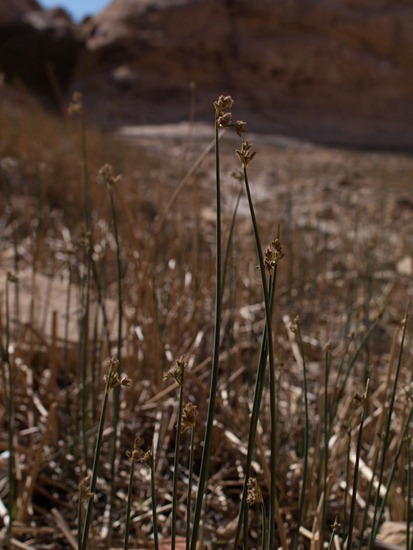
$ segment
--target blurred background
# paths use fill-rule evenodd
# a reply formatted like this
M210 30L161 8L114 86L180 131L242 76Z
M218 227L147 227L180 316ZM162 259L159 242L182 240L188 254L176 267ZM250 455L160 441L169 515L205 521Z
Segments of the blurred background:
M265 133L276 133L321 143L392 149L411 149L413 113L412 99L413 85L413 6L406 0L260 0L253 3L243 0L159 0L67 1L3 0L0 9L0 68L8 81L28 89L42 101L61 109L74 90L82 91L90 120L106 127L126 125L178 122L187 119L210 120L212 101L221 93L232 94L251 129Z

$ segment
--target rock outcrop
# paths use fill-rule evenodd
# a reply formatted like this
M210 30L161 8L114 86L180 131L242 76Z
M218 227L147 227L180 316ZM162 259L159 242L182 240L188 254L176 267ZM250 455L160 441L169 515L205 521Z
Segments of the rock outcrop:
M410 147L413 143L413 4L406 0L213 0L114 0L111 4L89 22L86 55L77 77L76 87L83 90L98 120L132 123L168 122L188 118L191 82L196 84L195 97L198 118L211 119L211 102L220 93L231 93L236 99L237 111L256 130L281 132L327 142L390 147Z
M221 93L233 95L236 100L235 116L247 120L249 128L256 131L273 132L329 143L347 143L353 145L413 149L413 5L410 0L231 0L113 0L107 8L77 28L63 10L42 10L34 0L2 0L0 4L0 69L10 79L20 79L28 87L38 92L55 96L68 88L83 91L89 116L95 121L110 127L126 124L172 122L187 120L194 105L197 120L212 120L212 101Z
M79 55L83 46L80 36L80 29L75 26L66 12L62 9L43 10L35 0L1 0L0 7L0 72L4 73L8 81L21 84L26 88L35 93L50 104L57 104L62 103L62 97L70 84Z

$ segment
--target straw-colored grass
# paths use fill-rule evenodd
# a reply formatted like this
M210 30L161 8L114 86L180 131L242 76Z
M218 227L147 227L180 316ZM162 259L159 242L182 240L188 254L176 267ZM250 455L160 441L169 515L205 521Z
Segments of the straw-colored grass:
M165 548L202 540L205 548L233 548L236 535L247 548L299 546L345 548L350 526L352 540L372 548L383 518L409 524L408 488L411 484L412 366L410 322L401 327L411 295L413 207L409 194L413 160L409 155L331 149L261 137L254 144L257 155L241 179L230 174L242 168L234 152L241 145L231 128L216 131L220 157L219 176L208 138L192 138L149 138L129 142L85 125L85 142L79 118L56 119L18 93L3 88L0 92L0 305L1 348L0 407L0 546L20 548ZM284 249L275 276L258 257L254 242L265 248L278 235ZM181 426L180 410L187 401L196 406L196 421L176 438L176 425ZM188 364L183 386L163 377L182 355ZM106 374L109 357L120 357L120 370L110 374L120 387L119 406ZM216 286L217 237L222 239L224 253L230 235L228 254L218 267L227 271ZM108 163L120 177L103 186L101 167ZM218 178L222 224L216 236L216 182ZM208 413L211 368L215 373L213 410ZM249 196L237 198L247 179ZM271 377L267 358L273 344ZM210 141L214 139L212 104ZM254 228L251 222L251 206L257 220Z

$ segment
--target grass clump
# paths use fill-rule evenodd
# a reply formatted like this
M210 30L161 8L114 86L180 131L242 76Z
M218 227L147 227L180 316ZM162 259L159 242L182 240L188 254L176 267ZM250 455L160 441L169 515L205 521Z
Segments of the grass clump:
M412 290L396 264L408 250L408 239L398 243L399 253L391 255L399 226L377 228L382 240L374 239L374 229L342 217L340 230L332 233L328 212L311 214L311 206L299 201L304 191L290 169L283 193L274 188L265 196L260 163L266 164L266 144L257 145L258 155L245 137L246 122L232 120L233 98L223 95L214 103L215 157L209 158L210 143L195 142L186 146L190 169L182 176L182 159L174 142L151 155L88 127L78 95L73 104L81 118L81 132L73 120L57 121L38 110L31 112L7 93L0 100L9 107L3 111L0 141L0 183L6 206L2 215L1 257L5 268L1 313L1 444L0 527L5 547L16 545L91 548L199 548L299 548L346 548L356 544L373 548L385 518L405 523L406 547L412 546L411 469L412 390L411 351L407 315L401 329L396 323ZM305 152L294 151L313 179L315 168ZM350 160L377 169L378 159L354 155ZM281 166L289 152L274 144L270 150ZM45 127L56 143L54 155L38 128ZM235 185L229 176L238 157L242 172ZM350 200L346 185L337 182L335 189ZM362 416L354 412L353 396L357 396ZM333 172L335 160L316 177ZM109 193L103 195L95 183L103 182ZM56 175L66 193L56 192ZM104 390L101 381L109 357ZM164 372L174 383L162 384ZM291 311L300 313L291 324Z

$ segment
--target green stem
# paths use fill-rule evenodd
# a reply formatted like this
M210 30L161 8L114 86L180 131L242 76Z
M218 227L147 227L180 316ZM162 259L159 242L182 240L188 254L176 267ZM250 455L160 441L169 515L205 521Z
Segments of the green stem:
M269 359L270 397L270 416L271 420L270 451L270 467L271 473L270 492L269 529L269 549L273 550L275 537L275 528L276 484L276 402L275 379L274 357L272 333L272 319L269 294L267 285L263 255L255 213L251 195L247 170L244 165L244 179L247 195L254 234L260 270L265 309L266 322L267 342Z
M14 461L15 460L14 453L13 438L15 427L14 385L14 369L9 355L10 341L10 326L9 281L9 275L7 275L6 282L6 316L5 339L5 361L8 367L8 390L7 403L8 425L8 452L9 450L8 463L9 493L9 522L7 528L7 538L10 543L15 512L16 496L16 483Z
M192 488L193 476L194 454L195 430L194 426L191 429L190 453L189 468L189 474L187 494L187 506L186 529L186 549L189 550L190 536L191 514Z
M106 412L108 402L110 387L111 377L108 373L104 394L100 419L99 423L94 456L91 477L90 487L89 491L92 495L88 501L82 537L82 541L80 550L86 550L87 548L89 531L92 519L92 515L94 502L94 495L96 488L99 458L101 450L104 427Z
M243 515L246 508L246 499L248 487L248 479L251 474L251 466L253 454L256 443L256 433L261 403L266 367L268 353L267 338L267 329L265 328L263 333L259 358L253 401L249 430L245 476L242 495L237 528L234 544L234 550L238 548L239 541L241 534L242 524L244 518L244 529L247 530L247 526L244 517L247 517L247 514ZM270 298L271 312L273 309L276 282L277 278L277 266L275 266L274 273L270 278L269 286L271 294Z
M408 319L407 310L405 316L403 323L402 336L394 381L389 406L383 442L381 462L379 471L379 475L374 504L374 513L372 525L372 530L369 542L368 550L372 550L375 539L378 531L380 519L380 515L377 515L378 507L378 503L380 495L380 490L383 482L383 478L387 453L386 454L390 435L390 429L396 394L398 380L400 372L405 339Z
M309 443L309 414L308 401L307 378L307 370L300 326L297 322L297 333L299 346L303 367L303 386L304 408L305 416L304 439L304 462L302 483L300 495L296 534L294 541L294 550L298 549L299 532L301 524L307 488Z
M225 285L225 281L227 273L227 268L229 257L229 253L231 246L236 218L243 189L241 187L237 197L234 209L232 216L229 230L227 243L224 256L222 275L222 292L224 291ZM221 296L221 301L222 303L223 296Z
M347 550L351 550L352 548L353 533L354 529L357 494L359 466L361 452L363 429L365 419L367 414L368 391L370 376L368 373L365 390L363 398L364 400L361 420L358 435L356 454L356 458L354 466L354 470L351 505L350 509L349 530L348 528Z
M156 505L155 482L155 472L154 463L151 466L151 481L152 511L153 525L154 547L155 550L159 550L158 531L158 527L157 514Z
M267 548L268 532L266 521L266 513L265 506L263 502L261 502L260 505L261 509L262 521L262 550L264 550Z
M179 451L181 434L183 401L184 383L184 367L181 367L181 379L178 412L178 420L176 430L174 464L173 480L172 503L172 513L171 536L171 550L175 550L176 528L177 505L179 500L177 492L179 461Z
M407 473L407 506L406 515L407 519L406 524L406 550L410 550L410 541L411 519L411 510L412 488L412 477L411 454L411 441L408 436L406 439L406 451Z
M117 349L118 367L120 370L121 364L122 332L122 315L123 311L122 306L122 274L121 257L117 218L112 188L110 185L109 190L110 203L116 247L117 284L118 319L117 336ZM113 422L113 434L111 458L110 479L111 486L110 497L109 520L109 531L107 543L109 549L111 545L112 534L113 516L115 493L115 468L118 438L118 429L120 413L120 386L114 388L113 409L114 413Z
M220 338L222 296L221 241L221 212L220 179L219 144L219 132L217 127L215 130L215 154L216 176L216 290L215 313L215 323L212 367L209 396L209 401L200 472L198 488L194 516L190 550L196 550L200 522L209 465L211 449L211 442L217 390Z
M327 505L328 500L327 496L328 476L329 441L328 409L328 388L331 359L331 355L329 350L327 348L325 359L325 367L324 390L324 410L323 414L324 424L324 464L323 479L324 493L322 517L322 522L321 527L322 533L321 540L324 541L325 531L326 527Z
M134 468L134 460L131 460L130 473L129 477L128 490L127 502L126 517L125 529L124 544L124 550L128 550L128 545L130 526L130 519L132 499L133 482Z

